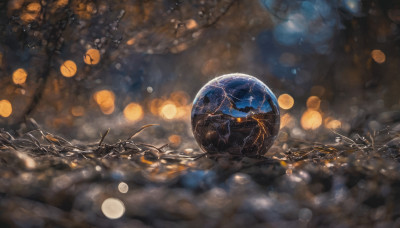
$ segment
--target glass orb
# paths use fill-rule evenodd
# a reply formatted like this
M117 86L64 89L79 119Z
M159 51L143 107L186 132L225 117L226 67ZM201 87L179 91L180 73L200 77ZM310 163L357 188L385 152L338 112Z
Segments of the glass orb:
M280 117L277 99L273 93L263 82L252 76L244 74L235 73L221 76L210 81L200 89L194 100L191 115L191 121L193 133L196 140L199 145L203 150L211 155L228 155L238 156L257 157L266 153L273 143L278 133L280 125Z

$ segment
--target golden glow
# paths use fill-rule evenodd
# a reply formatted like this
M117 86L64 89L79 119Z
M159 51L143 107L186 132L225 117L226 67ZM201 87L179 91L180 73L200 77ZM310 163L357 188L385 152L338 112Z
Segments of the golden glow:
M190 115L191 109L191 105L188 105L190 98L186 92L182 91L176 91L171 93L168 99L164 98L161 99L157 98L150 101L149 106L150 112L154 115L162 117L164 119L170 120L175 119L185 119Z
M292 108L294 104L294 100L293 97L288 94L283 94L279 96L278 101L279 106L283 109L286 109L287 110Z
M191 106L189 105L185 105L187 106L181 106L179 107L178 105L177 109L177 113L175 117L175 118L179 118L184 119L188 117L188 114L190 117L190 114L189 114L191 111Z
M27 5L24 11L21 15L20 17L22 21L28 23L34 21L39 15L40 11L42 7L39 3L35 2L32 2Z
M74 61L70 60L67 60L60 66L60 70L61 74L65 77L72 77L76 74L77 70L77 67Z
M67 5L68 4L68 0L59 0L56 2L56 6L59 7L63 7Z
M321 101L319 97L315 96L310 96L307 100L306 105L307 103L307 108L310 109L315 110L319 110Z
M156 99L158 98L154 99L150 102L150 110L153 115L158 115L160 112L160 108L163 102L163 100L161 99Z
M89 49L84 56L84 62L89 65L95 65L99 63L100 59L100 54L99 50L95 49Z
M186 105L188 102L189 98L188 94L182 91L175 91L177 92L173 92L170 96L171 101L172 101L177 105Z
M21 18L22 21L27 22L31 22L35 20L37 16L33 14L29 13L23 13L20 18Z
M280 124L281 122L280 126L280 130L281 129L289 125L293 120L293 119L290 114L287 113L285 114L282 116L281 115Z
M91 18L91 14L95 12L96 8L95 4L91 2L90 3L82 1L80 1L76 3L78 4L72 4L73 6L74 13L78 15L81 19L89 19Z
M163 106L161 109L161 116L164 118L169 120L174 118L175 117L177 113L177 109L175 104L169 103L168 103L164 105Z
M238 123L242 122L242 117L241 119L240 117L236 119L238 121L236 122L240 122Z
M326 121L325 126L327 128L332 129L336 129L341 127L341 121L333 119L334 120Z
M208 60L202 65L202 67L201 71L203 75L210 76L208 75L216 74L220 68L221 63L219 59L217 58L213 58Z
M134 38L129 39L126 43L128 45L133 45L135 43L136 39Z
M27 5L27 10L31 12L38 13L41 9L41 5L39 3L33 2L35 3L31 3Z
M178 135L172 135L168 137L168 139L171 144L171 145L176 147L180 145L181 141L181 137Z
M313 110L308 110L302 115L301 120L301 126L306 130L314 130L320 127L322 123L322 118L321 114L317 111Z
M371 52L371 56L375 62L378 62L376 63L381 64L385 62L386 61L386 57L384 53L380 50L379 50L376 49Z
M140 161L145 164L150 165L151 165L155 162L145 159L144 156L141 156Z
M125 108L123 112L124 116L128 121L133 122L141 120L143 117L143 110L140 104L136 103L129 103Z
M26 6L26 10L22 13L20 17L22 21L23 21L28 23L34 21L39 15L41 9L41 5L39 3L35 2L34 2L32 3L31 3Z
M13 73L12 78L14 83L17 84L21 84L25 83L26 79L28 74L27 73L23 68L20 68L16 70Z
M190 20L186 21L185 25L187 29L192 30L190 29L195 29L198 25L196 21L192 19L188 19Z
M95 98L94 99L99 106L102 112L107 115L108 115L114 112L115 106L114 101L115 103L115 96L113 92L108 90L103 90L96 92L93 97Z
M12 104L7 100L0 100L0 116L7 118L8 117L12 114Z
M75 106L71 108L71 114L76 117L83 116L85 112L85 111L84 107L80 106Z
M122 217L125 212L125 207L122 201L116 198L108 198L102 203L101 208L102 211L105 216L110 219L117 219L121 217Z

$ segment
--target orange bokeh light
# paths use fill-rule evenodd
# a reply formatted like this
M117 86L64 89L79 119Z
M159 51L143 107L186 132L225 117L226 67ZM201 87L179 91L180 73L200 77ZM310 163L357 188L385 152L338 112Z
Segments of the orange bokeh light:
M70 60L67 60L60 66L60 70L61 74L65 77L72 77L76 74L77 70L77 67L74 61Z
M95 49L89 49L84 56L84 62L89 65L95 65L99 63L100 59L100 54L99 50Z
M76 117L83 116L85 112L85 111L84 107L80 106L75 106L71 108L71 114Z
M103 90L96 92L93 97L95 98L94 99L99 106L101 110L104 114L108 115L114 112L115 106L114 101L115 103L115 96L113 92L108 90Z
M171 146L172 146L176 147L180 145L181 141L181 137L178 135L172 135L168 137L168 139L171 144Z
M375 49L375 50L372 51L371 54L372 59L379 64L381 64L385 62L386 61L386 57L384 53L380 50Z
M332 120L326 121L325 127L329 129L335 129L340 128L342 124L341 121L334 119Z
M157 99L153 99L150 103L150 112L154 115L159 115L161 106L162 106L163 100L161 99L155 98Z
M137 103L131 102L133 103L128 104L125 108L123 112L125 118L130 122L140 121L143 117L143 110L141 105Z
M7 100L0 100L0 116L7 118L8 117L12 114L12 104Z
M176 105L172 103L166 102L167 103L163 105L160 112L161 117L164 117L162 118L170 120L172 119L176 116L178 109L177 111Z
M22 68L20 68L16 70L13 73L12 78L14 83L17 84L22 84L26 82L27 75L28 75L26 71Z
M20 17L22 21L23 21L27 23L34 21L39 15L41 9L41 5L39 3L35 2L31 3L30 3L26 6L26 10L22 13Z
M322 116L318 111L312 110L308 110L302 115L301 120L301 126L306 130L314 130L320 127L322 123Z
M33 3L31 3L27 5L26 9L31 12L36 13L38 13L41 9L41 5L39 3L35 2Z
M279 106L283 109L286 109L287 110L292 108L294 104L294 100L293 97L288 94L283 94L278 97L278 102Z
M307 103L307 108L310 109L315 110L319 110L321 101L319 97L315 96L310 96L307 100L306 105Z
M288 113L284 114L282 117L281 115L281 120L280 129L281 129L289 125L293 120L292 116L289 114Z
M189 98L188 94L182 91L175 91L177 92L173 92L170 96L171 101L172 101L177 105L186 105L188 103L189 99Z

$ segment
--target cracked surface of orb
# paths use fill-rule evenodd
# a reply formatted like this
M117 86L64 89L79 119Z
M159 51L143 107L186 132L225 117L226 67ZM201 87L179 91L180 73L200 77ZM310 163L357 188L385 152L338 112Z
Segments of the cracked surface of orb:
M254 157L264 155L272 145L278 133L280 125L280 118L278 102L275 96L269 88L263 82L252 76L244 74L235 73L221 76L210 81L200 89L194 100L191 115L191 121L193 133L196 140L199 145L203 150L211 155L226 155Z

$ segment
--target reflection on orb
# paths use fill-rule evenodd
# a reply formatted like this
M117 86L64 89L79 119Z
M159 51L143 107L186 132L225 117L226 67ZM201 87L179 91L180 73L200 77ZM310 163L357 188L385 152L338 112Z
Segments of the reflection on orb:
M20 68L16 70L13 73L12 78L14 83L17 84L21 84L25 83L26 79L28 74L27 73L23 68Z
M112 219L117 219L121 217L122 217L125 212L125 207L122 201L116 198L107 198L102 204L101 209L103 213L107 218Z
M72 77L76 74L77 68L77 67L74 61L70 60L67 60L60 66L60 70L61 74L65 77Z
M269 88L262 82L256 78L249 75L235 73L218 77L212 80L202 87L194 99L191 117L192 129L196 140L202 149L212 155L221 154L228 154L238 156L261 156L270 148L278 133L280 122L278 103L275 96Z

